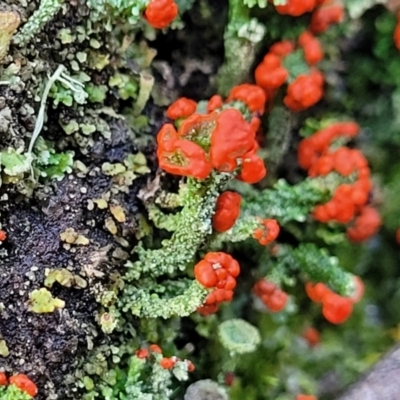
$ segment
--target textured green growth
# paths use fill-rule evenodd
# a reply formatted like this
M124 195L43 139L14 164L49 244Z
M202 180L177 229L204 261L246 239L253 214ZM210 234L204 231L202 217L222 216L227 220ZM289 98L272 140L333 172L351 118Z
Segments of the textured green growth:
M72 172L73 160L74 153L71 151L59 153L56 153L52 143L45 140L39 137L35 145L34 151L36 156L36 162L35 167L39 170L40 176L48 178L61 180L66 174Z
M331 172L328 176L321 178L307 178L295 185L291 185L282 179L277 182L271 190L257 191L250 192L243 201L242 214L258 215L261 216L265 215L269 218L276 218L282 224L292 221L304 222L309 214L316 205L323 203L329 200L333 191L339 183L343 183L343 177Z
M41 0L40 6L33 14L23 26L19 33L15 37L14 42L20 45L24 45L29 42L32 38L38 34L45 25L47 23L57 14L63 4L64 0Z
M10 385L6 386L0 386L0 400L28 400L32 399L32 397L15 386L13 385Z
M254 61L258 43L260 43L265 34L265 26L260 23L255 19L250 17L248 6L244 4L243 0L229 0L229 20L224 33L225 61L218 74L218 93L226 95L232 87L244 81L248 80L246 74L248 74Z
M343 271L339 264L339 260L328 253L326 249L317 247L314 243L300 243L295 249L288 246L282 246L277 260L281 262L286 259L286 263L292 267L295 266L303 273L307 275L308 279L314 282L322 282L327 284L335 291L341 295L350 296L353 294L354 286L353 274Z
M197 181L193 179L188 179L187 184L181 188L181 203L183 207L178 218L174 233L170 239L164 240L160 249L151 250L145 249L139 245L137 249L138 261L128 264L128 272L124 279L129 281L139 279L142 274L146 274L155 277L180 271L184 271L189 263L194 260L194 256L206 237L212 232L211 220L214 210L217 197L231 176L230 174L218 174L214 173L211 177L204 181Z
M233 227L229 230L225 232L216 234L212 239L208 245L211 249L216 250L220 249L224 243L236 243L241 242L251 237L253 233L256 228L260 227L260 217L249 215L242 217L238 219Z
M243 354L253 352L259 344L261 340L260 334L257 328L242 319L231 319L221 323L218 327L218 335L221 343L225 349L234 354Z
M13 35L19 26L21 21L21 19L18 13L14 11L0 11L0 61L5 57L8 51L9 45L11 41Z
M127 100L131 98L136 99L140 90L139 84L136 79L132 76L125 74L117 73L109 79L109 85L111 88L116 87L118 90L119 97L123 100Z
M51 293L45 288L40 288L42 289L37 289L31 292L29 296L29 303L28 307L29 311L36 313L49 313L53 312L57 309L65 307L65 302L62 300L57 298L53 298Z
M338 259L330 255L326 249L320 248L312 243L300 243L296 248L289 245L279 245L277 254L268 273L268 279L279 285L291 281L287 278L294 275L292 273L300 273L304 279L315 283L320 282L327 284L333 290L343 296L351 296L355 288L354 284L353 274L346 272L340 267Z
M141 18L141 14L148 4L150 0L134 0L136 1L128 0L88 0L88 4L91 10L90 18L95 21L102 19L107 19L111 16L115 18L121 17L125 17L131 25L135 25L139 22Z
M123 293L120 303L124 311L130 311L132 314L145 317L156 318L160 317L165 318L170 318L174 316L187 316L194 312L199 307L203 304L207 294L207 290L196 281L182 280L176 283L170 282L172 288L176 288L172 297L165 297L166 285L157 285L148 281L148 286L138 288L132 285L127 285Z
M182 278L168 280L175 275L183 273L195 260L196 254L207 238L213 232L211 222L215 207L216 200L222 190L234 174L214 173L207 179L203 181L188 179L185 185L181 185L178 199L173 195L174 204L179 204L182 208L171 220L169 230L173 232L171 238L163 241L159 249L146 249L141 242L136 249L137 260L126 264L127 272L124 278L125 284L115 303L115 296L100 296L99 301L110 310L100 316L100 321L103 331L109 333L116 327L121 318L120 311L129 312L135 315L153 318L161 317L168 318L175 316L186 316L190 314L203 304L208 291L195 280ZM139 155L130 159L126 166L132 168L144 168L144 160ZM159 220L164 214L151 204L149 214L159 226L163 224ZM164 282L155 282L156 277L164 277Z
M162 354L152 352L151 356L146 359L140 359L135 356L130 356L126 370L123 374L119 369L107 371L106 376L100 384L93 387L93 381L86 376L82 379L85 386L89 392L83 396L83 400L91 400L97 398L100 391L102 398L108 399L129 400L133 399L154 400L165 400L171 398L173 391L171 388L173 382L172 379L173 375L179 381L184 381L188 379L188 363L184 360L177 360L172 370L164 369L160 364L161 359L163 358ZM147 378L151 375L151 379Z
M31 159L28 154L21 154L21 152L16 150L13 148L9 148L0 152L0 162L3 168L3 172L10 177L14 177L22 179L24 173L29 171L30 167Z

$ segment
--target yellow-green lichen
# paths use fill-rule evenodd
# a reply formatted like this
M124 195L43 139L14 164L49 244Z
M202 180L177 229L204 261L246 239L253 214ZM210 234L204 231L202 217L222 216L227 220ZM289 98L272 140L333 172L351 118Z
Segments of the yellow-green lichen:
M45 288L34 290L34 291L30 293L29 298L28 307L29 311L36 313L49 313L53 312L57 309L64 308L66 303L62 300L57 298L53 298L52 294Z

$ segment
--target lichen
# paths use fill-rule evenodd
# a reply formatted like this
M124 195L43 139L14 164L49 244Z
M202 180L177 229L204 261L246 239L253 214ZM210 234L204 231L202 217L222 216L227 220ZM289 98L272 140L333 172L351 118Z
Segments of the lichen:
M0 63L5 56L6 56L12 37L19 26L21 21L21 19L18 13L14 11L0 11Z
M30 293L29 298L28 309L33 312L41 314L42 313L51 313L58 309L65 307L65 302L62 300L57 298L53 298L52 294L45 288L41 288L33 291Z
M253 352L260 343L261 341L261 337L257 328L242 319L231 319L221 323L218 327L218 335L222 345L232 354L243 354Z

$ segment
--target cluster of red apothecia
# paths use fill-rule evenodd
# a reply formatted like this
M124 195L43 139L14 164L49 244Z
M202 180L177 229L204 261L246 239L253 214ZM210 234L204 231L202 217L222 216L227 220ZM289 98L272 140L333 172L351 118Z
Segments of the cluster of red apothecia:
M29 379L26 375L22 374L13 375L7 379L6 373L0 372L0 386L14 385L15 386L33 398L38 392L37 387L34 382Z
M283 84L288 83L286 95L283 100L285 105L294 112L305 110L318 102L323 96L324 75L315 67L323 59L323 52L320 40L314 35L324 32L333 24L339 23L343 19L344 13L342 4L335 4L329 0L288 0L285 5L276 5L275 7L278 13L294 16L299 16L308 12L313 12L309 28L299 36L297 43L287 40L273 44L255 72L255 82L264 89L270 102L273 98L277 91ZM290 54L300 50L303 54L304 60L309 67L309 73L302 73L295 77L290 76L290 70L285 67L285 61Z
M152 353L162 355L162 351L161 347L156 344L151 344L148 348L146 347L141 348L136 351L136 356L141 359L147 359L151 357ZM173 368L178 361L183 361L175 356L171 357L162 357L159 362L160 366L164 369L168 369L168 370ZM189 360L184 360L186 363L188 372L194 372L195 368L194 364Z
M306 283L305 288L307 295L314 302L322 304L322 313L328 321L334 324L340 324L346 321L352 313L354 304L358 302L362 298L364 291L364 285L362 281L358 276L354 276L354 285L355 287L354 294L350 297L341 296L329 289L325 284L321 283L312 284L311 282Z
M257 297L258 296L267 308L272 312L279 312L283 310L286 306L288 299L288 295L283 291L275 284L265 279L259 279L253 287L253 291Z
M280 228L277 220L273 219L266 219L262 220L260 217L260 221L261 227L256 229L253 233L253 238L257 239L261 245L267 245L275 240L278 236L280 232Z
M353 122L338 122L318 131L301 141L298 148L298 161L301 167L307 170L310 177L325 176L331 172L335 172L346 178L354 177L354 182L341 184L336 189L331 200L324 204L316 206L313 212L314 218L321 222L335 221L343 224L352 223L347 229L347 236L353 241L363 241L375 234L381 224L381 219L377 211L368 204L369 195L372 185L370 178L370 172L366 158L359 150L342 146L333 150L335 143L353 138L359 131L359 126Z
M331 0L287 0L285 5L276 5L275 8L277 12L284 15L299 16L308 12L312 12L311 20L309 29L315 33L321 33L327 30L331 25L339 23L343 19L344 13L343 5L339 1Z
M250 122L246 121L241 112L235 108L225 108L215 112L215 107L219 108L223 105L220 95L209 100L213 107L209 107L209 114L196 114L196 103L192 100L185 98L180 98L169 107L167 111L168 118L181 120L178 131L172 124L167 123L162 127L157 136L158 149L157 154L160 167L167 172L177 175L193 177L199 179L206 179L213 170L221 172L233 172L239 168L239 172L236 178L247 183L256 183L266 176L266 170L263 160L257 155L258 145L256 138L256 132L259 126L259 115L263 112L266 98L263 90L255 85L243 84L233 88L226 102L242 101L253 114Z
M148 5L144 12L144 17L147 22L153 27L157 29L161 29L165 28L177 17L178 13L178 7L174 0L150 0Z
M240 267L238 262L229 254L222 252L209 252L194 267L194 274L197 281L206 288L213 289L207 296L203 305L198 310L200 314L207 315L216 312L220 303L231 300L233 296L233 290L236 286L236 279L240 272Z
M298 45L302 48L305 60L310 65L310 71L299 75L292 81L290 81L289 71L284 65L285 59L296 50L295 43L287 40L278 42L271 46L268 52L261 63L257 67L255 71L255 80L257 84L264 89L268 97L269 101L271 101L280 87L285 83L289 82L287 89L287 93L283 100L285 105L291 110L296 112L304 110L317 103L323 97L323 89L324 79L322 73L314 67L323 57L322 47L318 39L310 31L306 31L299 36Z
M240 214L240 207L242 199L239 193L230 191L225 191L218 197L216 203L215 212L212 219L212 225L215 230L219 232L225 232L233 227Z
M231 300L233 296L233 290L236 286L236 279L240 272L240 267L237 261L233 257L226 253L222 252L208 252L204 258L195 265L194 271L195 277L200 284L206 288L213 289L206 298L204 305L198 309L199 313L203 315L208 315L217 311L220 303ZM213 228L228 229L234 224L239 213L240 197L237 193L227 191L221 194L217 201L217 210L213 219ZM280 230L277 220L269 219L262 220L260 217L260 223L261 227L256 229L253 234L254 238L258 239L259 243L263 245L267 245L276 239ZM285 293L276 288L276 290L268 303L271 310L275 312L280 310L278 304L284 300L286 305Z

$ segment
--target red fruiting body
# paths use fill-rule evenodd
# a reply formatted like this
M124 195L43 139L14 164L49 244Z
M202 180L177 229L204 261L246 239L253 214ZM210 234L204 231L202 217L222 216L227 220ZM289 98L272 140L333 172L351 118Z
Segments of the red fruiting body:
M175 140L170 146L168 150L159 146L157 150L157 154L160 167L167 172L177 175L190 176L199 179L204 179L208 177L212 169L207 159L205 151L198 145L188 140L181 139L179 140Z
M198 281L205 287L207 288L211 288L215 286L217 284L218 280L217 276L213 267L207 260L203 259L197 263L194 269L195 276Z
M211 140L210 159L214 168L221 172L232 172L238 165L237 160L242 157L255 147L255 133L251 128L250 124L245 121L241 113L235 109L225 109L218 115L216 127L211 134Z
M261 87L266 90L277 89L287 80L289 74L287 70L282 66L280 58L274 54L268 53L264 58L262 62L258 65L255 71L255 78L257 85Z
M259 297L265 294L267 295L271 295L276 289L276 285L273 283L264 279L259 279L261 280L257 281L253 288L254 293Z
M217 303L213 303L215 304L205 304L197 309L198 312L203 316L205 316L216 313L217 312L219 307Z
M305 286L305 289L308 296L311 300L317 303L318 303L322 302L325 295L329 293L333 293L325 284L321 283L316 283L314 286L311 282L307 282Z
M198 179L204 179L209 176L213 168L220 172L232 172L237 168L242 168L237 178L249 183L256 183L265 176L266 170L263 161L257 156L258 144L255 136L260 124L259 118L255 115L251 118L250 124L246 121L240 111L234 108L223 109L220 113L215 111L210 114L192 114L182 120L178 132L172 124L165 124L160 130L157 136L157 155L160 167L167 172L177 175L192 177ZM232 99L239 99L246 101L251 110L258 114L264 106L265 96L263 90L254 85L241 85L232 90ZM178 106L175 114L170 108L168 113L171 118L189 114L180 112L182 107ZM222 98L214 97L217 104L212 107L220 105ZM181 99L176 102L187 103L188 99Z
M169 106L166 112L167 117L174 120L181 118L186 118L195 113L197 107L197 103L193 100L183 97L181 97Z
M292 41L288 40L282 40L284 41L277 42L272 45L269 50L269 53L277 56L281 58L285 57L291 53L295 50L295 45Z
M400 22L398 18L398 20L395 29L393 33L393 38L395 45L398 50L400 50Z
M288 85L287 94L284 99L284 104L291 110L295 112L302 111L317 103L323 97L323 76L317 71L315 71L307 75L303 74L299 75L293 82Z
M151 344L149 347L150 351L155 353L162 354L162 349L156 344Z
M216 204L216 208L214 216L213 214L212 224L214 229L219 232L223 232L228 230L233 227L240 213L241 196L237 193L229 191L225 191L218 198Z
M273 283L264 279L260 279L253 287L253 292L257 295L268 309L272 312L279 312L285 308L288 300L288 295L284 292L277 286Z
M316 0L287 0L285 5L279 5L275 6L277 12L281 14L285 14L293 16L299 16L307 12L309 12L313 10L316 5Z
M356 218L353 225L347 229L347 234L348 238L354 242L357 242L366 240L375 234L378 230L381 224L381 218L378 212L373 208L369 206L362 207L360 214Z
M207 113L210 113L214 111L223 106L223 100L221 96L219 95L213 95L209 100L207 106Z
M158 148L160 151L170 151L173 149L175 141L179 139L179 137L178 133L173 125L169 123L165 124L164 124L160 130L157 135L157 142Z
M190 360L186 360L188 371L189 372L193 372L195 370L195 366Z
M322 306L323 304L322 312L325 318L330 322L334 324L340 324L346 321L351 314L353 309L353 302L349 298L343 297L337 294L332 292L327 294L323 297Z
M169 358L163 357L160 362L160 366L165 369L172 369L174 366L176 362L174 358Z
M316 329L312 327L309 327L305 329L302 335L302 337L306 340L309 345L309 346L313 347L319 344L320 342L320 335L317 329Z
M312 66L320 62L323 58L323 52L321 44L319 40L309 31L305 31L299 36L298 41L299 45L303 48L305 58L308 64Z
M147 349L143 348L139 349L138 349L135 354L136 354L136 358L137 357L140 359L144 359L148 357L149 355L149 351Z
M7 383L7 378L5 374L6 373L0 372L0 386L4 386L7 385L8 381Z
M210 292L206 298L203 306L197 310L203 315L206 315L217 311L218 307L216 305L222 302L231 300L233 296L233 290L236 285L236 278L240 272L240 267L237 261L228 254L221 252L210 252L205 255L204 259L198 262L194 268L194 274L197 281L206 288L210 288L214 287L214 290Z
M206 115L200 114L193 114L187 118L183 120L181 124L178 132L178 136L193 141L201 146L205 142L209 142L211 133L214 129L216 125L216 119L218 118L218 114L215 112Z
M144 15L148 23L153 27L157 29L162 29L166 27L177 17L178 13L178 7L174 0L151 0L145 11Z
M235 374L232 372L227 372L225 375L224 379L226 386L231 387L234 382L235 378Z
M295 400L318 400L316 396L310 395L301 394L297 395Z
M251 112L263 113L265 104L267 99L264 91L259 87L255 85L249 84L241 84L232 88L227 99L227 102L238 100L244 102Z
M353 308L353 304L358 302L361 298L364 292L364 286L360 278L356 276L353 277L355 287L354 292L350 297L341 296L335 293L322 283L318 283L314 285L310 282L306 283L305 288L307 294L311 300L318 303L322 303L323 308L322 313L328 321L335 324L339 324L345 321L350 315Z
M280 228L278 222L274 219L266 219L262 221L262 228L257 228L253 233L253 238L257 239L261 245L267 245L273 241L278 237L280 230Z
M323 6L322 6L315 10L312 16L310 25L310 29L313 33L317 34L321 33L325 31L332 25L341 22L344 16L344 10L342 5L336 4L332 5L328 4Z
M0 241L4 241L5 240L7 236L6 237L6 232L4 230L0 230Z
M237 177L237 179L245 182L251 184L257 183L265 177L267 173L267 171L263 160L254 152L247 153L243 158L242 163L242 169L240 173Z
M367 206L369 195L372 185L367 161L362 153L358 150L345 147L339 147L333 151L329 149L336 139L350 139L359 133L359 126L352 122L333 123L326 128L320 130L300 142L298 150L298 159L300 166L307 170L310 177L324 176L332 172L336 172L344 177L351 177L354 182L339 185L334 192L332 198L325 204L317 205L313 211L314 218L321 222L335 221L344 224L353 223L347 230L347 236L353 241L362 241L367 239L377 232L381 223L380 216L374 208Z
M18 374L9 378L9 382L10 386L11 384L17 387L22 391L33 397L37 394L38 391L37 387L26 375L22 374Z
M288 299L288 295L280 289L276 287L276 290L270 295L269 296L263 295L261 299L269 310L273 312L278 312L284 309L286 306Z

